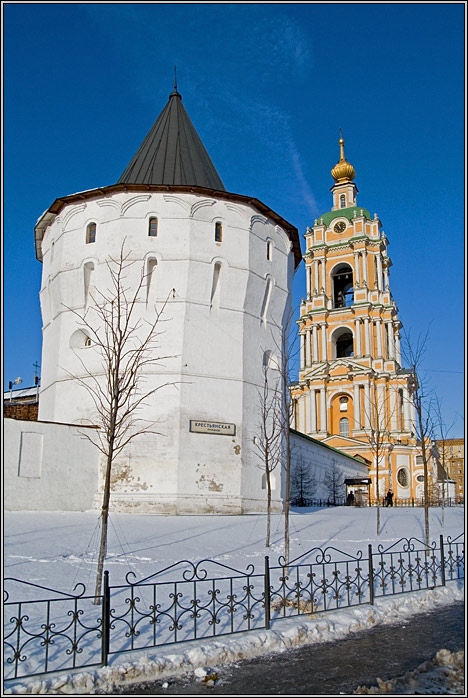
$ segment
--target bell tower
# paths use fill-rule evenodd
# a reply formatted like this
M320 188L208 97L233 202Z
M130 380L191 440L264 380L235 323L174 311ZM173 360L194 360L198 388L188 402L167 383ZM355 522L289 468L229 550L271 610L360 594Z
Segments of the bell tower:
M354 168L345 158L343 136L339 134L340 159L331 171L333 179L331 210L318 217L305 233L306 251L304 255L307 293L301 304L298 324L301 343L299 379L292 391L295 408L295 429L366 460L373 483L373 496L376 495L376 454L371 445L378 433L379 442L379 489L381 497L390 486L397 498L421 497L423 481L413 429L414 413L409 397L411 372L401 366L400 335L401 325L396 304L391 295L389 273L392 264L388 252L389 241L376 213L372 217L367 209L358 205Z

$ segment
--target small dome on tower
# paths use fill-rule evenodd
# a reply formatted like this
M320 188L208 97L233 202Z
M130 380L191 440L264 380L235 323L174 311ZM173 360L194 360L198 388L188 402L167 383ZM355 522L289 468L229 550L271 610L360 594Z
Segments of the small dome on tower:
M340 183L348 181L350 182L354 180L356 174L354 168L351 164L346 161L344 154L344 141L340 130L340 138L339 142L340 148L340 158L339 163L336 164L331 171L332 177L334 178L335 182Z

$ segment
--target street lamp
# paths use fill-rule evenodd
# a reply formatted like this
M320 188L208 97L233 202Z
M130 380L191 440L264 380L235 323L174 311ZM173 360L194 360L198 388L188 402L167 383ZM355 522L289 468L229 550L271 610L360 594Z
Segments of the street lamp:
M12 398L12 393L13 385L18 385L22 383L22 381L21 377L17 377L14 381L9 381L10 399L11 402Z

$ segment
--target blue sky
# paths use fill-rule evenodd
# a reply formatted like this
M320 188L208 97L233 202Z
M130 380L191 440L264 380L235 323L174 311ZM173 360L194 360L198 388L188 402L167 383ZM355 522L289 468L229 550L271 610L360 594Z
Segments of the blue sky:
M338 159L339 127L343 128L346 158L355 166L359 204L379 215L390 244L390 286L405 328L414 337L431 329L423 364L430 383L441 399L447 425L456 420L451 436L464 434L465 293L464 200L465 190L464 95L465 3L366 4L228 4L4 3L4 195L3 228L4 258L4 385L21 375L24 387L33 384L34 362L41 363L41 321L38 296L42 268L34 252L34 223L57 197L115 183L167 101L173 85L173 66L177 65L178 85L186 108L228 191L257 197L298 228L303 246L306 226L331 207L331 169ZM294 284L294 306L305 294L304 266L300 266Z

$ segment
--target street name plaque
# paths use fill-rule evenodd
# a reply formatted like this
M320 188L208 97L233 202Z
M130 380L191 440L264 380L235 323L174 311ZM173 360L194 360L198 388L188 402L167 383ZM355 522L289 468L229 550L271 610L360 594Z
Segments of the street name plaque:
M194 433L217 434L234 436L236 433L236 425L231 423L225 423L210 421L190 420L190 432Z

